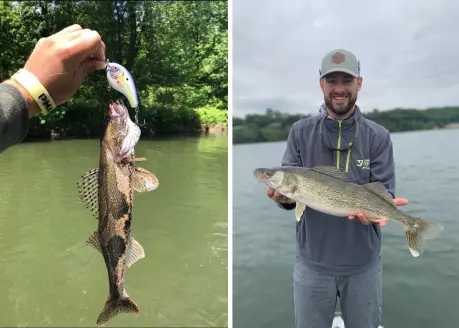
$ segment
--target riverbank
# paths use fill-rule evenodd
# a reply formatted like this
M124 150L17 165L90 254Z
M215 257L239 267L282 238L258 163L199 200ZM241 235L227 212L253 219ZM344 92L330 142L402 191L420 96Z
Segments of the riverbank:
M220 124L202 124L199 128L191 129L178 132L176 131L169 133L154 133L154 131L149 131L141 128L142 132L140 139L146 140L159 139L164 139L185 137L194 136L198 137L203 136L213 136L228 135L228 124L218 123ZM48 134L35 135L30 133L28 133L26 137L22 142L47 141L67 140L86 139L96 139L100 138L100 135L90 133L83 135L68 135L57 130L51 129Z
M205 124L201 126L201 135L206 136L225 135L229 134L228 133L228 124Z
M177 108L164 108L146 107L139 115L139 123L142 139L151 139L159 137L182 136L196 136L203 135L207 136L228 134L228 111L225 109L220 109L210 106L203 107L195 109L183 107ZM26 140L55 140L78 139L88 139L99 138L104 128L103 116L98 115L95 118L91 113L93 108L85 108L78 105L71 104L65 111L61 108L55 110L48 116L43 116L39 115L29 120L29 129L27 135ZM131 112L131 119L134 120L134 116Z
M458 129L459 131L459 123L453 123L453 124L442 127L437 127L429 129L417 129L401 131L396 131L390 132L392 136L393 135L401 134L406 133L414 133L426 131L426 132L431 131L451 130L455 130ZM264 143L281 142L286 142L288 137L288 135L286 135L284 139L280 138L273 140L269 140L247 141L235 141L233 137L233 144L234 145L239 145L260 144ZM233 131L233 136L236 134Z

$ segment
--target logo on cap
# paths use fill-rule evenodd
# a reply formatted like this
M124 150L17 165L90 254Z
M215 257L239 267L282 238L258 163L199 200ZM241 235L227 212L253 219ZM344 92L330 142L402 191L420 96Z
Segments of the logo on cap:
M340 64L344 62L345 60L345 55L340 52L336 52L331 58L332 62L336 64Z

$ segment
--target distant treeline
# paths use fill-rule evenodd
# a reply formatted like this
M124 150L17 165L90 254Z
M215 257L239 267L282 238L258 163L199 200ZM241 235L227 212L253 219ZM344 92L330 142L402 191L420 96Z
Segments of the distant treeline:
M98 31L106 45L106 57L112 62L118 62L130 71L135 81L140 101L139 118L147 120L141 136L161 134L199 132L203 124L227 123L228 63L228 8L227 1L58 1L0 1L0 81L6 80L17 70L22 67L39 39L53 34L70 25L77 24ZM58 107L47 116L40 115L31 119L28 137L48 137L52 134L71 137L100 137L103 121L103 113L110 99L115 100L120 98L127 102L122 94L114 90L108 91L104 70L90 74L82 87L69 102ZM130 110L133 118L135 110Z
M407 109L396 109L385 111L380 111L376 109L368 113L363 113L363 116L385 127L391 132L396 132L420 130L426 130L445 127L449 123L459 123L459 107L443 107L439 108L430 108L425 110ZM243 118L233 117L233 143L237 144L286 140L292 124L299 120L311 116L298 114L292 115L268 108L264 114L250 114Z

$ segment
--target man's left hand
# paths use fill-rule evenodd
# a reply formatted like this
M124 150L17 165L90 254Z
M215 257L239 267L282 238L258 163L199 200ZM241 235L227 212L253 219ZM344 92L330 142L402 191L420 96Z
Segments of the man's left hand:
M356 216L350 216L347 218L352 219L358 218L362 224L367 225L372 222L365 216L365 215L359 212ZM397 207L398 206L403 206L408 204L408 200L403 198L395 198L394 201ZM381 226L382 227L386 226L387 222L388 221L384 220L379 222Z

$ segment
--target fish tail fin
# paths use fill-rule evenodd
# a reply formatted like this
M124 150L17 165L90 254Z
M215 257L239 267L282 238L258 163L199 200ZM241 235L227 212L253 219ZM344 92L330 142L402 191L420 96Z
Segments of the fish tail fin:
M427 220L416 218L413 224L409 226L405 226L405 234L408 247L413 257L417 257L423 252L424 248L424 241L429 239L433 239L437 237L442 231L443 227L436 223Z
M128 296L123 298L115 299L109 298L105 304L104 308L100 314L97 320L97 326L107 322L113 317L121 313L128 313L139 314L139 308L136 303L132 301Z

